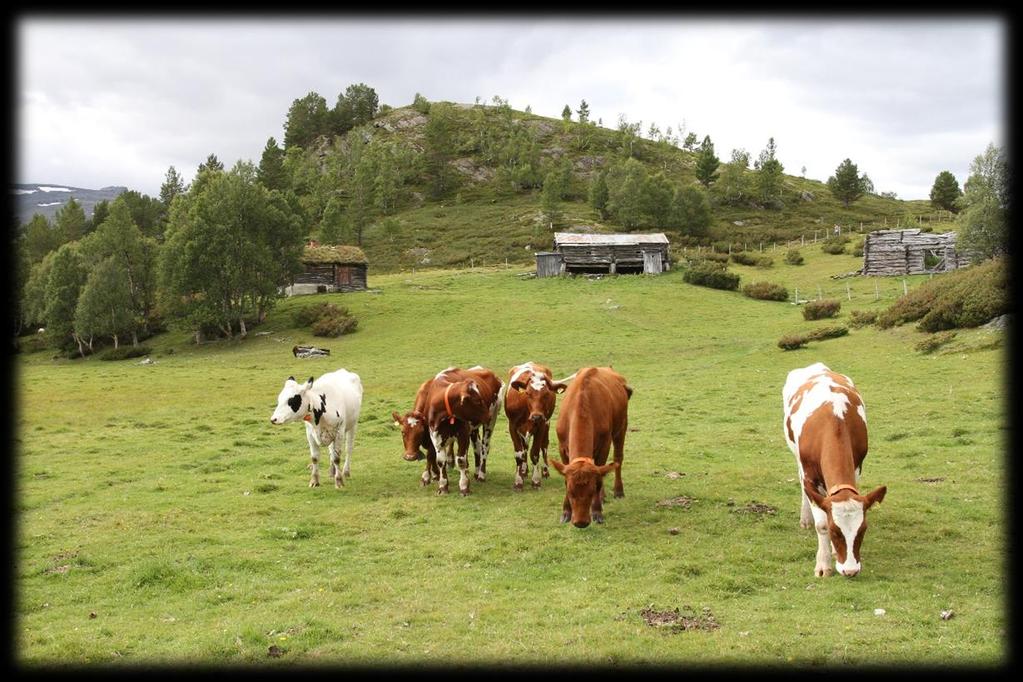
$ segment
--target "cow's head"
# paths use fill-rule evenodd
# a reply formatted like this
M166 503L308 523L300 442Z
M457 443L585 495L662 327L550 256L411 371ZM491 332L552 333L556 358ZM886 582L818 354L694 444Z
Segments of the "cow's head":
M426 419L422 413L414 410L403 416L392 410L392 415L395 425L400 428L404 447L404 459L408 461L422 460L426 455L419 449L426 433Z
M302 384L297 383L293 377L289 377L286 381L283 388L278 397L277 406L270 418L271 423L276 425L286 423L290 421L303 419L309 411L310 401L310 393L313 383L313 377L310 377L306 383Z
M882 502L886 493L886 486L881 486L864 495L847 488L841 489L831 495L822 495L809 480L804 480L804 489L812 503L827 513L827 527L835 560L836 571L847 577L855 576L861 569L860 549L867 527L865 513L873 505Z
M538 372L528 372L518 376L510 385L510 390L515 391L524 399L529 410L529 418L523 426L525 434L533 433L534 429L547 422L549 416L553 411L556 393L562 393L567 389L567 384L559 382L553 382L543 374Z
M549 463L565 478L567 495L571 510L571 521L576 527L585 528L591 523L591 510L595 500L602 490L604 475L619 465L615 461L598 467L591 458L583 457L573 459L568 465L563 464L558 458L550 459ZM598 517L597 521L602 523L602 518Z

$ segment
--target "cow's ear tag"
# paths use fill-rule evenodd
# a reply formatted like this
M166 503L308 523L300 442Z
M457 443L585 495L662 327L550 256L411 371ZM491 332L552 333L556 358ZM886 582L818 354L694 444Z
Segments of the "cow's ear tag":
M522 393L524 392L524 388L522 387L518 387L516 390L520 393Z
M400 423L398 421L394 421L394 425L397 427L400 427Z
M450 417L448 421L449 425L454 425L455 421L455 419L452 415L452 417Z

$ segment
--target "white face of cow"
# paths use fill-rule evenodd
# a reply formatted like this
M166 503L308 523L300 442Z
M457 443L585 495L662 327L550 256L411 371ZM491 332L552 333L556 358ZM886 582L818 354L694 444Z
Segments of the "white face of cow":
M309 404L308 392L312 389L313 381L312 377L304 384L297 383L293 377L289 377L278 397L277 406L270 419L271 423L276 425L303 419L308 412Z
M864 503L855 499L851 499L846 501L836 502L831 505L830 515L832 523L829 528L835 559L836 570L843 576L855 576L861 569L859 558L859 548L866 530Z

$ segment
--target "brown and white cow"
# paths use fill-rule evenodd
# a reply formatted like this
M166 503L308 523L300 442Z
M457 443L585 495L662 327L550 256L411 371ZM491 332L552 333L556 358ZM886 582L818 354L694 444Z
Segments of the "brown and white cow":
M603 478L611 469L615 469L614 497L624 497L621 473L624 441L628 425L628 402L634 390L627 385L625 378L609 367L581 368L565 392L556 428L559 444L560 461L553 459L549 461L565 478L566 488L561 523L570 520L578 528L587 527L592 519L599 523L603 522ZM611 445L614 445L614 462L606 463Z
M426 425L436 453L439 476L438 492L442 494L448 490L447 463L452 458L454 444L458 443L458 453L454 458L460 472L459 489L463 496L469 494L469 482L467 472L466 443L470 437L478 457L475 478L479 481L485 480L487 456L504 385L491 370L478 366L466 370L449 368L436 375L430 386L425 409Z
M886 486L881 486L864 495L859 492L857 483L868 446L865 409L861 398L849 377L833 372L821 362L791 371L783 388L784 434L787 444L796 457L801 489L800 527L809 528L812 521L818 535L815 575L819 577L831 574L830 560L833 553L837 571L846 576L854 576L861 571L861 546L866 529L865 511L885 498Z
M554 412L557 393L564 392L571 377L560 382L554 382L550 368L531 362L527 362L510 368L504 405L509 424L509 430L515 454L516 468L514 489L523 490L523 478L528 475L527 450L533 466L532 487L539 488L542 478L548 478L547 453L549 442L549 422Z
M433 378L422 383L417 392L412 410L404 415L394 411L392 415L395 425L400 428L404 447L404 452L403 456L406 461L417 461L426 458L426 466L421 478L421 486L427 486L431 480L439 479L439 472L436 461L436 452L426 426L426 407L430 388Z

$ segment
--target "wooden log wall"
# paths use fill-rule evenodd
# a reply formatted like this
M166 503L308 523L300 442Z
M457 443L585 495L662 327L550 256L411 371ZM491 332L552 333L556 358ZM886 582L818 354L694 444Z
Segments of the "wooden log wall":
M955 233L936 234L923 232L918 229L882 230L866 234L864 245L864 265L861 274L871 276L885 276L915 274L925 274L931 272L952 270L970 263L968 256L955 250ZM928 269L925 263L925 256L929 250L944 261L933 269Z

